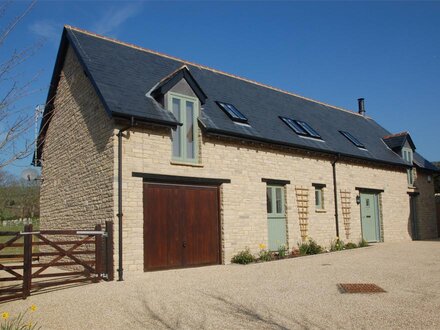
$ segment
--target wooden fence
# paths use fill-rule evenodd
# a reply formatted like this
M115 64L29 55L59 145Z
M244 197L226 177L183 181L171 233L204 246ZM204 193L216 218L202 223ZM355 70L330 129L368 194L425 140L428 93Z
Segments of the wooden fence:
M16 232L0 232L0 236L7 237L7 240L0 244L0 302L18 298L26 299L34 290L39 290L43 288L81 282L98 282L103 279L111 281L114 279L113 252L113 222L106 222L105 229L98 225L92 230L47 230L33 231L31 224L25 226L24 231Z

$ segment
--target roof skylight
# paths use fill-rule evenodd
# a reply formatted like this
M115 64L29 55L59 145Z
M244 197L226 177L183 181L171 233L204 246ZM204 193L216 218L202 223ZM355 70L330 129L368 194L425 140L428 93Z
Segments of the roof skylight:
M338 131L343 135L351 142L357 147L359 148L366 149L365 145L363 144L356 138L350 133L345 131Z
M216 102L223 111L234 121L245 123L249 122L248 121L248 120L234 105L218 101Z
M311 126L305 122L304 121L294 120L290 118L280 116L280 119L288 125L295 133L299 135L304 136L320 139L322 139L320 135Z

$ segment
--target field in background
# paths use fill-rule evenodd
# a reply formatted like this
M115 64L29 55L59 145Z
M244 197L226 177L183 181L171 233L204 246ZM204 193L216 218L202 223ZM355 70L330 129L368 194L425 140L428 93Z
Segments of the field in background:
M0 221L0 232L7 232L11 231L14 232L19 231L23 231L26 224L33 224L33 230L39 230L40 223L38 218L33 219L29 218L27 219L5 220ZM8 254L23 254L23 247L8 247L0 251L0 256ZM0 235L0 244L5 242L12 238L12 236L4 236ZM21 238L15 242L18 243L23 243L23 238ZM34 247L34 251L38 251L35 249L38 247Z

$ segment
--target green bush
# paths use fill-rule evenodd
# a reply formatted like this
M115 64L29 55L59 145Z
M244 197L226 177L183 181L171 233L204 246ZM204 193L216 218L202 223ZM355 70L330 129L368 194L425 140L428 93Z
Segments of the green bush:
M232 263L243 264L248 264L254 262L255 262L255 258L250 251L249 248L244 249L246 250L241 251L234 256L232 257L231 261Z
M350 242L346 244L345 245L345 249L353 249L359 247L354 243Z
M269 251L265 249L261 249L258 255L259 256L258 260L263 261L271 261L273 258L273 254Z
M358 247L365 247L369 246L368 242L364 239L362 238L363 239L359 242Z
M283 245L279 247L277 253L278 251L278 257L281 258L285 258L287 253L287 249L285 245Z
M340 251L344 249L345 247L345 243L341 240L338 238L337 238L331 242L330 247L330 251Z
M318 254L323 252L323 248L319 245L312 239L309 239L308 241L300 243L299 246L299 251L300 255L311 255Z

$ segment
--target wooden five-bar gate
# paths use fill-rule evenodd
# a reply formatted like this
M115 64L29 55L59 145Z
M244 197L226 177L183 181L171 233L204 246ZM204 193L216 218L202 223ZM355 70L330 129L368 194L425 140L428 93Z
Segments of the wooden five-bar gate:
M97 224L93 230L45 230L33 231L32 225L26 225L23 232L0 232L0 237L6 237L0 245L0 301L27 297L33 292L44 288L82 282L98 282L104 280L112 281L114 277L113 260L113 222L106 222L105 228Z

